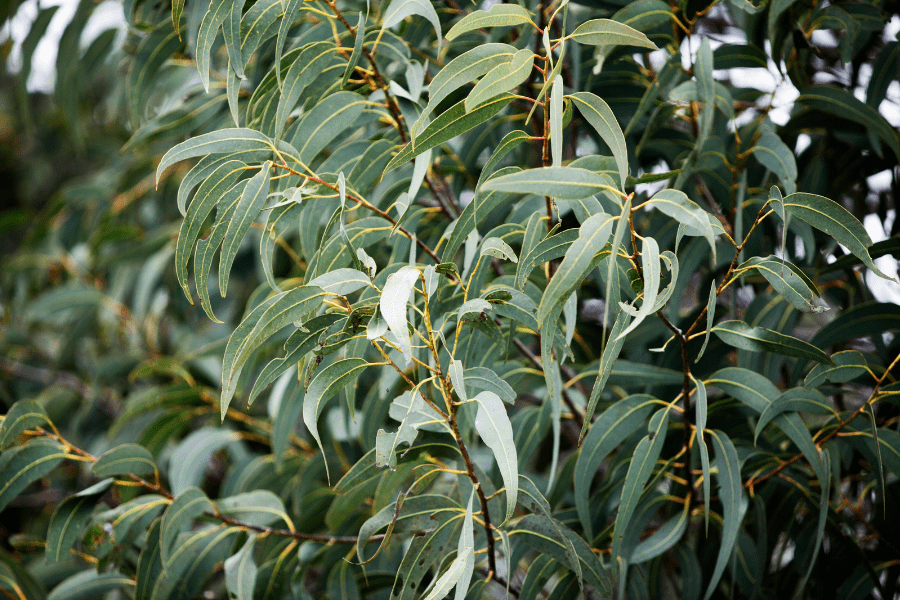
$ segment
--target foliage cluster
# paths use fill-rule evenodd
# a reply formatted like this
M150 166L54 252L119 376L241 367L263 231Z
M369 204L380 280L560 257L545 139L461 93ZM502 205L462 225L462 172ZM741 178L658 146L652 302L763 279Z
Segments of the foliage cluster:
M871 287L888 278L873 260L900 252L896 237L874 244L860 221L868 215L897 228L892 195L870 187L868 177L887 171L897 191L900 136L880 112L900 70L899 42L886 38L897 3L772 0L621 0L459 4L453 0L183 0L123 3L127 27L82 40L96 3L82 0L62 36L52 99L27 90L33 54L57 8L41 8L17 51L23 65L2 93L9 185L17 204L3 211L2 419L0 426L0 593L14 599L367 598L661 598L891 598L900 595L897 519L900 440L897 410L900 306L875 300ZM782 107L784 87L800 94Z

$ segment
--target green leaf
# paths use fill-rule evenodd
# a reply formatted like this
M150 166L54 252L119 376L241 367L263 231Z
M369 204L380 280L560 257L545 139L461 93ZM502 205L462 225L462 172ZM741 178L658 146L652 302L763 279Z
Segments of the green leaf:
M178 456L179 460L170 462L168 477L172 493L178 496L191 487L199 486L202 482L210 459L213 454L239 438L236 433L227 429L218 429L211 427L202 427L184 438L173 450L174 456Z
M749 270L755 270L766 279L776 292L793 306L799 310L810 313L819 313L829 310L828 306L818 299L818 292L813 283L798 267L774 256L766 257L753 257L738 267L738 271Z
M711 331L727 344L734 347L755 352L774 352L781 355L816 361L823 364L834 365L832 359L816 346L793 337L760 327L753 327L742 321L724 321L713 327Z
M742 488L740 470L741 466L734 445L725 433L714 429L710 433L716 450L717 478L719 485L719 495L723 508L722 540L718 552L715 568L706 592L704 599L708 600L715 592L720 579L731 557L739 531L741 518Z
M462 529L458 545L456 557L449 567L435 583L424 600L440 600L448 594L450 590L456 587L455 600L464 600L466 596L474 569L474 544L472 506L474 495L473 488L463 520Z
M831 469L830 456L828 452L822 452L821 454L824 466L824 471L827 475L824 481L821 482L820 501L820 508L817 522L816 533L816 539L813 549L813 554L810 560L809 565L803 579L800 584L799 589L804 589L815 565L817 556L822 545L824 530L827 519L830 501L831 483Z
M648 316L654 312L660 283L661 273L658 245L652 237L645 237L642 242L641 258L642 262L644 283L643 290L643 301L640 309L636 310L632 307L624 303L619 303L623 311L635 318L628 327L617 336L616 340L624 339L626 335L632 331Z
M303 47L298 57L293 62L285 75L279 96L274 125L274 139L281 139L284 129L285 122L289 115L294 109L303 91L320 77L322 73L339 62L339 56L333 43L329 42L314 42Z
M706 314L706 331L705 331L703 344L694 363L699 361L706 349L714 322L715 314L715 308L717 300L716 285L714 280L711 285L709 297L708 298Z
M583 442L576 463L573 477L575 505L583 528L588 539L593 539L593 519L589 506L589 493L592 481L598 469L607 456L611 452L646 421L658 401L651 396L639 394L618 401L605 411L600 416L593 424ZM585 423L590 423L590 418L586 416Z
M107 479L84 490L68 498L59 504L51 517L48 529L45 556L48 561L57 562L70 558L69 552L77 540L84 535L85 526L97 504L98 499L109 487L112 481Z
M327 295L324 291L317 287L306 285L274 296L256 307L242 322L229 339L223 360L222 383L222 393L220 397L220 415L223 420L234 393L239 374L251 354L268 339L285 327L303 319L320 305Z
M97 477L102 478L132 474L137 475L150 475L157 471L155 462L147 449L137 444L123 444L111 449L100 456L98 460L91 466L91 470Z
M834 383L845 383L853 380L867 373L867 361L861 353L855 350L848 350L833 354L831 358L836 366L832 367L820 364L816 364L804 380L804 387L813 388L823 384L826 379Z
M681 512L664 523L653 533L639 542L628 560L628 564L640 564L663 554L680 540L687 529L690 503L686 498Z
M568 556L569 550L568 545L558 539L559 531L571 542L578 559L585 583L594 588L603 598L611 597L611 584L609 576L604 566L583 539L561 522L556 520L552 521L543 515L528 515L518 521L515 526L515 530L509 532L511 537L513 533L522 537L527 544L542 554L548 555L575 573L577 566L570 564Z
M329 598L339 598L349 600L359 600L360 594L355 578L351 570L351 563L344 562L332 569L328 578L327 589Z
M714 233L709 220L709 214L679 190L671 189L666 189L655 194L647 203L658 209L665 214L686 226L699 231L709 244L712 252L713 262L716 262L716 251Z
M383 28L389 28L399 23L407 17L414 15L423 17L429 21L433 26L438 39L438 47L440 47L442 38L440 22L437 13L429 0L392 0L388 6L384 13Z
M515 286L519 289L524 289L526 282L532 271L537 265L564 256L568 249L578 238L580 234L580 229L566 229L556 235L551 235L541 241L527 254L520 261L517 268Z
M49 418L43 408L36 402L32 400L19 400L9 409L0 425L0 449L4 449L13 444L24 431L50 423Z
M665 23L669 23L673 16L672 8L667 3L660 0L637 0L626 5L612 16L613 20L620 22L642 32L648 32Z
M226 587L229 593L229 597L238 600L253 600L257 576L257 566L254 560L253 551L256 540L256 535L250 535L244 545L239 552L224 561L224 568Z
M421 154L460 135L489 120L498 114L512 100L512 96L504 94L495 98L490 99L471 112L466 111L465 100L461 101L440 115L419 134L414 141L404 146L398 154L393 157L385 169L385 173L389 172Z
M210 54L218 31L230 13L232 2L225 0L213 0L203 18L197 36L197 42L195 54L199 73L205 90L209 92L210 66Z
M464 102L465 112L469 113L487 101L499 95L514 89L526 81L532 70L535 56L531 50L523 49L516 52L510 61L499 64L490 70L476 85L466 98Z
M361 358L348 358L336 362L318 372L310 384L303 402L303 419L304 423L316 441L320 449L324 452L317 426L317 421L327 401L352 381L359 376L359 372L370 364ZM328 470L327 461L325 461L326 474Z
M665 440L667 429L669 408L665 407L656 412L662 412L662 417L657 419L651 419L649 435L641 439L635 450L626 475L618 510L614 526L611 554L613 564L617 564L625 534L646 484L654 471ZM658 421L654 429L654 420ZM624 572L619 575L625 577Z
M148 531L145 544L139 555L136 570L136 577L135 600L152 600L153 589L157 583L163 567L160 551L160 534L161 518L156 518L151 524Z
M482 242L480 252L481 257L486 255L508 260L514 263L518 263L518 259L513 249L508 244L498 237L489 237Z
M844 246L878 276L894 281L877 268L869 254L868 249L872 244L871 239L862 224L849 212L839 204L825 197L812 194L797 192L784 198L783 203L786 210L790 213L830 236Z
M604 213L593 215L582 224L579 230L579 237L568 249L553 278L547 286L540 303L537 315L538 322L543 324L552 311L556 309L558 304L575 288L579 285L593 265L595 256L606 244L610 236L615 219ZM490 180L488 184L497 180Z
M212 154L220 154L253 151L273 151L274 147L270 138L255 130L243 128L232 128L219 130L197 136L175 146L164 155L156 170L156 179L157 185L163 172L171 165L190 158Z
M793 151L783 142L779 136L771 132L766 132L758 139L756 144L751 150L756 159L763 165L779 177L788 191L792 193L791 187L795 188L794 183L798 176L796 161Z
M67 455L61 445L46 439L36 438L21 446L17 446L4 452L0 457L0 512L4 509L9 503L33 482L51 472Z
M500 163L511 151L522 143L531 139L531 136L520 130L514 130L504 136L481 171L476 189L480 189L483 182L495 173L495 169ZM454 227L454 233L458 230ZM469 204L474 204L474 200Z
M412 353L411 341L407 321L407 308L413 288L420 276L419 271L412 267L404 267L388 277L383 288L379 306L381 314L389 328L396 338L407 367L410 365Z
M160 554L164 564L169 563L178 535L189 529L191 521L208 511L214 513L216 509L201 489L194 487L188 487L175 498L166 510L162 518L160 529Z
M268 526L280 521L286 524L291 523L281 499L272 492L267 490L257 490L250 492L242 493L216 501L218 512L246 523L257 526Z
M330 294L334 294L345 296L349 294L372 284L365 273L351 268L342 268L323 274L308 282L307 286L312 286L317 287Z
M495 27L514 26L529 23L536 27L531 18L531 13L523 7L515 4L501 4L492 5L488 11L478 10L465 16L450 29L446 36L447 40L452 40L464 33L478 29Z
M345 87L352 73L354 72L362 54L363 44L365 36L365 31L366 17L361 10L358 17L358 23L354 32L355 38L353 49L341 82L341 88Z
M556 76L553 81L550 93L550 121L552 166L557 167L561 166L563 154L563 102L564 90L562 77Z
M226 191L230 189L237 179L248 167L245 163L235 160L229 160L221 165L201 184L188 208L176 242L175 259L176 275L188 300L193 304L193 299L188 286L187 266L194 243L212 209L219 203Z
M468 402L468 398L466 393L464 381L464 370L462 362L451 358L448 368L448 374L456 394L462 402Z
M65 579L57 585L53 589L47 596L47 600L92 600L98 597L103 597L111 591L130 588L136 584L131 578L116 571L98 573L95 568L80 572Z
M343 91L327 96L303 116L292 142L297 148L300 160L303 164L308 165L341 134L348 129L356 126L365 109L367 101L357 93Z
M888 144L896 156L900 161L900 139L894 128L880 115L876 109L860 101L851 93L836 87L825 85L813 85L805 88L797 101L811 107L836 116L856 122L877 135Z
M798 387L786 391L770 403L760 415L754 434L754 444L759 435L772 420L779 415L786 412L803 412L815 415L830 415L838 417L837 413L825 397L817 390Z
M471 367L465 370L464 383L477 389L488 391L495 394L508 404L513 404L517 396L516 392L507 382L502 379L491 369L484 367Z
M294 23L297 12L302 4L303 0L285 0L285 11L280 23L274 53L274 61L276 68L276 78L279 88L281 88L282 82L281 72L283 51L288 34Z
M478 404L478 409L475 421L475 427L484 443L491 449L499 468L506 490L507 506L505 520L510 519L514 512L517 500L518 486L518 462L516 449L513 439L513 431L503 403L499 396L489 391L482 391L474 399Z
M642 33L625 24L607 19L593 19L579 25L572 34L568 35L565 39L572 39L582 44L598 46L635 46L656 50L657 46Z
M628 174L628 162L627 147L622 130L608 104L596 95L588 92L578 92L569 96L584 117L597 132L613 153L619 172L620 182L625 182Z
M614 366L624 344L624 338L619 335L628 325L630 318L624 311L619 311L599 361L598 374L593 387L586 408L583 426L579 435L579 445L582 444L590 422L602 393L611 374Z

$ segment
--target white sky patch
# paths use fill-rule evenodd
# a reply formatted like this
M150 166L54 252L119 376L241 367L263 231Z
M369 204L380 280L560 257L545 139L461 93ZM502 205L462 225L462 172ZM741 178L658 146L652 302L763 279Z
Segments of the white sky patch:
M42 0L39 5L38 0L26 0L0 35L0 39L12 38L14 45L9 61L9 67L12 72L18 72L22 65L21 46L38 14L38 8L60 7L54 15L44 36L38 44L33 56L31 72L27 83L29 91L48 93L53 91L56 75L56 65L59 40L79 5L77 0ZM80 44L82 48L88 46L99 34L108 29L115 28L121 32L125 31L126 23L121 2L114 0L106 0L96 7L82 33Z
M868 286L873 296L880 301L900 304L900 283L886 280L867 270L865 275ZM887 239L885 228L876 214L869 214L864 219L863 224L874 244ZM874 260L877 267L890 277L897 279L898 275L898 261L889 254Z

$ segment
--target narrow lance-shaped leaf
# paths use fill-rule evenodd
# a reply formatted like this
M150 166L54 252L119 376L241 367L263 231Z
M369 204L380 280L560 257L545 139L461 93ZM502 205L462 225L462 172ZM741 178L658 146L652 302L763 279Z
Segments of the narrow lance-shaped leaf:
M640 310L636 310L623 303L619 303L623 310L635 317L633 322L615 339L623 338L632 331L648 316L653 312L658 294L661 272L658 245L652 237L645 237L642 243L642 261L644 281L643 300Z
M622 130L608 104L596 95L588 92L578 92L570 96L575 105L588 122L597 132L613 153L618 168L621 185L624 187L628 172L628 160L626 144Z
M578 238L568 249L553 278L547 286L538 308L537 319L539 323L543 324L549 315L572 290L579 285L595 261L595 256L606 244L610 236L615 219L604 212L590 217L580 226Z
M317 422L326 402L352 381L359 376L359 372L370 364L361 358L348 358L336 362L321 370L315 377L310 384L304 399L303 408L303 419L304 423L316 441L320 450L324 451L318 431ZM326 459L326 474L331 481Z
M349 60L341 82L341 89L345 86L356 67L362 54L363 43L365 36L365 28L366 18L363 12L359 11L358 22L355 32L355 38L354 47Z
M715 312L715 308L717 300L716 285L714 280L711 285L710 293L708 299L706 317L706 330L704 336L704 340L695 362L698 362L704 353L706 349L714 322Z
M479 404L475 422L476 429L484 442L491 449L497 462L506 490L507 505L506 514L506 519L511 518L514 512L517 500L518 486L518 463L517 454L513 438L513 431L502 400L495 394L489 391L483 391L476 396L474 400Z
M597 376L586 407L583 426L579 435L579 446L583 442L597 405L611 373L614 364L624 344L624 338L619 335L628 326L630 319L629 315L623 311L619 311L606 344L601 355Z
M578 514L588 539L593 539L593 520L589 505L589 490L595 475L606 456L644 423L658 402L650 396L643 394L628 397L615 403L600 415L596 422L591 426L577 459L573 478L574 482L574 498ZM589 423L590 419L586 417L584 422Z
M0 425L0 451L11 445L25 430L51 423L49 418L41 405L33 400L20 400L9 409Z
M196 487L189 487L179 494L168 507L162 518L160 533L160 551L163 563L168 563L178 535L189 528L191 521L208 511L215 511L214 507L203 491Z
M550 114L551 144L552 166L557 167L561 166L563 150L563 97L564 93L562 77L556 76L552 84L550 95Z
M679 190L667 189L659 192L650 199L648 203L679 222L700 231L709 244L712 252L712 261L716 262L716 249L713 229L710 223L708 213Z
M196 56L198 70L205 90L209 92L210 66L210 54L219 29L229 14L231 3L226 0L213 0L201 22L197 37Z
M656 50L657 46L642 33L622 23L608 19L593 19L585 22L578 26L574 32L566 37L582 44L600 46L612 46L616 45L635 46Z
M457 395L462 402L467 402L468 398L466 394L464 382L464 369L461 361L453 359L451 359L448 369L450 380Z
M531 18L531 13L523 7L516 4L507 4L501 3L491 6L488 11L478 10L465 16L450 29L446 36L448 40L452 40L464 33L478 29L494 27L513 26L529 23L536 27Z
M498 114L512 99L511 95L504 94L487 101L483 104L470 112L466 111L464 99L440 115L417 136L414 141L404 146L398 154L394 156L385 168L385 173L389 172L428 150L452 139L489 120Z
M508 63L502 63L495 67L484 76L468 95L464 102L465 110L469 113L486 101L498 95L513 89L526 81L532 70L535 56L531 50L527 49L518 50Z
M849 212L841 205L825 197L806 193L798 192L787 196L782 200L785 210L816 228L832 237L846 248L876 274L882 278L893 280L876 267L867 249L872 245L871 239L862 224Z
M381 313L390 330L395 336L407 367L411 363L412 349L410 336L407 323L407 306L415 283L419 277L418 269L406 266L389 276L383 288L379 305Z
M716 449L716 461L718 469L719 495L723 508L722 538L715 566L704 600L708 600L714 593L724 571L730 560L738 535L740 524L742 499L741 494L741 485L740 464L735 447L726 434L717 430L710 433Z
M509 62L517 50L508 44L490 43L480 45L458 56L445 65L432 80L429 84L429 102L411 129L414 139L425 124L430 113L439 105L442 100L458 89L503 63Z
M742 321L723 321L711 329L723 342L734 347L755 352L773 352L787 356L810 360L830 365L834 365L833 361L821 350L811 344L781 333L761 327L753 327Z
M621 546L624 540L624 535L633 515L645 485L654 471L658 459L666 436L669 408L660 408L661 416L651 420L651 427L656 420L656 427L651 429L650 433L639 442L635 450L627 472L613 531L613 541L611 551L613 562L619 557ZM624 577L624 572L619 575Z
M384 14L383 28L389 28L399 23L407 17L414 15L422 16L428 20L434 27L438 40L438 47L440 47L442 38L440 22L437 13L429 0L392 0L383 14Z
M474 494L473 488L463 522L456 557L447 570L434 584L424 600L441 600L448 594L450 590L456 587L455 600L464 600L466 596L474 569L474 544L472 506Z
M150 475L156 471L156 466L150 453L146 448L137 444L125 444L114 447L106 452L92 465L91 470L98 478L132 474L137 475Z
M243 128L233 128L214 131L190 139L177 145L168 151L163 157L157 168L156 179L157 185L163 172L170 166L178 162L199 156L221 153L231 153L245 151L269 151L273 150L272 142L267 136L255 130Z

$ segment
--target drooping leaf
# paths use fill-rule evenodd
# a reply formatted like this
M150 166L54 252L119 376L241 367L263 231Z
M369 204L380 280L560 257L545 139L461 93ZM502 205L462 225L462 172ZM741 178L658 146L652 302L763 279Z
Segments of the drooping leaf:
M51 472L67 455L62 446L50 440L38 438L30 441L24 445L15 447L4 452L0 457L0 510L2 510L31 483Z
M727 344L734 347L755 352L773 352L787 356L810 360L833 366L834 362L821 350L811 344L790 336L760 327L753 327L742 321L723 321L713 327L711 331Z
M224 567L226 586L230 596L236 600L253 600L258 570L253 555L256 539L256 535L251 535L239 552L224 561Z
M51 517L47 535L46 557L50 561L56 562L68 559L70 551L77 540L83 536L83 529L95 507L98 499L109 487L112 482L108 478L68 498L59 504Z
M545 168L529 169L490 179L482 185L482 191L498 191L512 193L529 193L542 196L549 196L563 200L580 200L596 194L609 187L599 175L586 169L571 167L543 167Z
M849 249L851 253L861 260L869 269L882 278L891 279L876 267L867 250L872 244L871 239L862 224L849 212L839 204L825 197L806 193L799 192L786 196L783 201L784 208L790 213L830 236Z
M714 430L709 433L716 448L716 462L718 469L719 494L723 509L722 539L713 573L704 598L708 600L714 593L725 569L729 562L737 539L742 514L741 503L742 486L740 473L741 467L736 450L732 442L724 432Z
M513 438L513 431L502 400L495 393L488 391L483 391L476 396L474 400L479 404L475 422L476 429L484 442L492 451L499 468L506 490L507 506L505 519L511 519L517 502L518 484L518 464L517 453Z
M577 108L611 150L618 166L619 176L623 186L628 174L628 159L626 143L621 128L608 104L596 95L588 92L578 92L570 96Z
M560 302L576 287L581 283L594 262L595 256L606 244L610 236L615 219L604 213L600 213L592 216L584 222L579 230L579 236L568 249L553 278L547 286L538 308L537 319L539 323L543 324L552 311L556 310Z
M392 27L411 15L417 15L423 17L429 21L433 26L437 36L438 47L440 47L442 38L440 22L437 13L429 0L392 0L383 13L383 28L388 28Z
M388 277L383 288L379 308L382 316L397 340L407 366L410 364L412 351L410 336L407 323L407 308L414 285L420 276L418 270L412 267L404 267Z
M237 152L256 151L264 152L273 150L274 146L268 137L255 130L242 128L218 130L192 138L175 146L164 155L156 170L156 178L157 184L162 174L169 166L190 158L212 154L224 154Z
M320 450L324 451L318 431L317 422L326 402L358 376L360 371L370 364L361 358L348 358L336 362L321 370L310 383L303 404L303 419L304 423L318 444Z

